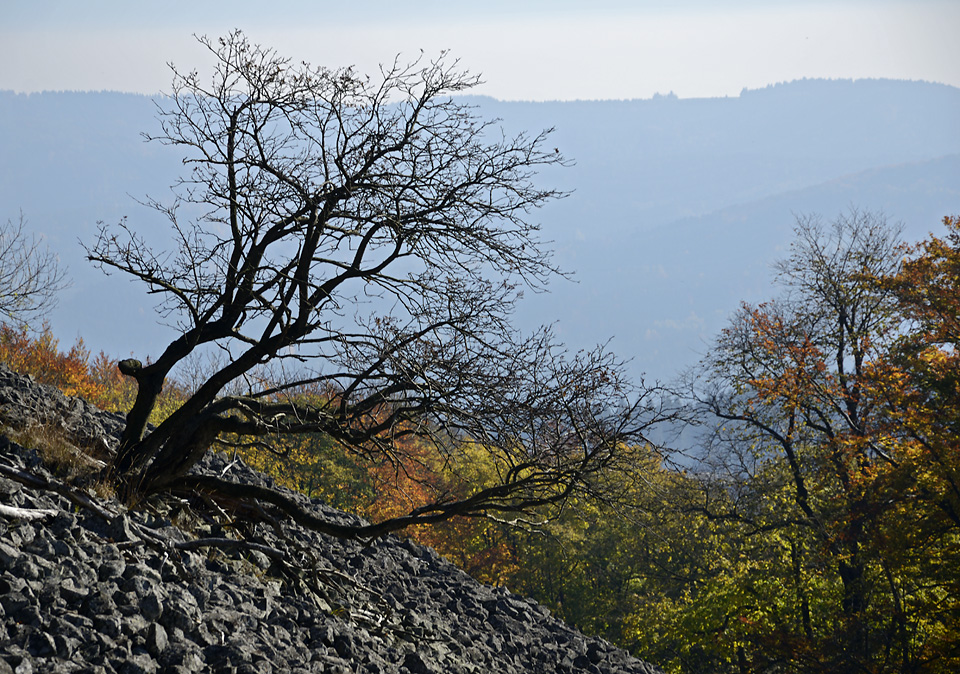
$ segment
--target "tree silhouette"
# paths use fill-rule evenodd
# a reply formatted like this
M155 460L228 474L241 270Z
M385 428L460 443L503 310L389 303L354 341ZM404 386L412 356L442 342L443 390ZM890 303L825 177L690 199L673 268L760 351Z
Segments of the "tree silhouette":
M105 228L87 251L90 261L139 279L162 299L162 310L181 332L153 362L122 361L121 370L138 381L138 391L111 473L129 493L190 486L261 499L295 514L294 503L274 492L239 487L214 478L185 475L209 448L227 435L266 440L288 434L323 433L359 455L404 463L398 439L415 433L449 454L468 441L488 452L498 480L457 499L442 497L406 515L362 529L332 527L298 511L301 521L339 535L372 535L417 522L560 505L569 495L594 489L597 474L623 466L623 449L659 418L651 391L636 390L624 379L619 361L602 348L571 356L555 343L549 329L519 336L508 321L523 288L540 289L557 272L529 216L536 207L563 194L534 184L536 169L565 162L561 154L544 146L549 132L509 137L452 96L470 89L478 80L441 60L385 67L377 78L294 63L234 32L216 41L200 38L217 60L213 81L205 85L197 73L174 72L173 96L161 103L161 134L150 138L184 149L187 173L176 187L174 204L150 203L168 217L177 243L175 251L154 251L129 222ZM214 347L226 356L181 407L153 430L145 423L172 368L196 351ZM265 367L275 374L268 383L257 378ZM300 396L306 387L323 395Z

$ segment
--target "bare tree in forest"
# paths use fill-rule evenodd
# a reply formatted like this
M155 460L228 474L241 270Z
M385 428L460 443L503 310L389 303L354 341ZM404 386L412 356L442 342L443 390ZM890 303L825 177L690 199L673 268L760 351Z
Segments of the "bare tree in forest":
M30 319L43 315L56 305L57 293L66 287L64 270L60 266L57 258L48 248L44 247L36 236L29 236L25 229L26 222L22 214L17 222L9 220L0 227L0 315L17 323L25 323Z
M554 343L549 329L521 337L508 320L523 287L540 289L556 271L529 217L533 209L562 194L534 184L536 169L565 161L540 135L508 137L468 105L450 97L474 87L478 80L441 61L391 65L371 80L348 69L330 70L292 62L234 32L218 41L200 39L216 58L215 74L208 85L195 73L174 72L174 88L161 113L162 132L152 139L183 148L189 173L179 182L175 204L152 204L168 216L178 246L171 252L153 250L132 226L105 227L87 251L90 261L144 281L182 333L152 362L122 361L121 370L138 381L138 394L110 474L132 493L190 486L269 501L315 527L340 535L372 535L411 524L466 514L521 512L541 505L560 505L572 494L593 491L604 472L625 467L625 448L659 417L650 392L634 390L624 379L619 361L602 349L570 356ZM273 492L185 474L225 433L263 439L304 432L324 433L360 455L403 462L394 440L408 434L426 434L442 451L453 452L464 439L485 451L499 479L455 501L441 499L402 517L361 529L325 525ZM151 431L147 418L171 370L194 351L218 347L228 357L172 415ZM267 365L295 375L259 389L248 378L244 395L224 395L225 387ZM308 385L327 393L309 404L294 394ZM181 218L182 209L201 216Z

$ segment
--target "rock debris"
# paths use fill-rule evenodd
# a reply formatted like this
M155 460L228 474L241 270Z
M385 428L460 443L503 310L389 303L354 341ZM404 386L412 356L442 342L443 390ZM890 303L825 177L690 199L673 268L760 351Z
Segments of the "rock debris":
M322 672L340 674L545 674L581 672L593 674L654 674L660 670L599 639L588 638L558 620L539 604L474 580L430 549L392 535L367 543L335 539L289 523L258 522L233 528L169 498L128 511L115 501L99 498L99 512L83 507L63 493L31 487L16 479L0 479L0 673L64 672L135 674L211 672L254 674ZM124 419L13 373L0 363L0 418L9 429L40 422L57 424L78 446L115 447ZM9 475L19 472L56 482L35 453L0 435L0 460ZM228 457L211 453L197 469L253 484L271 484L269 478ZM303 504L333 521L356 522L357 518L298 495Z

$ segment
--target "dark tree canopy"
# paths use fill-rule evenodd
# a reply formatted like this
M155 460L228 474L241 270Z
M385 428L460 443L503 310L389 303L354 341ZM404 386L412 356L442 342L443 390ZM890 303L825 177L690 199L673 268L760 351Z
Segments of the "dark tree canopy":
M144 492L186 483L183 477L205 451L226 434L265 439L289 433L322 432L361 455L394 456L393 440L405 434L428 435L441 451L453 452L465 439L485 448L499 480L456 502L441 501L375 531L456 515L522 511L596 488L598 476L622 463L625 445L640 441L642 430L659 417L650 393L634 390L623 377L619 362L603 349L571 355L555 344L549 329L519 336L508 322L523 287L541 289L557 272L530 216L536 207L563 195L533 182L539 167L565 163L559 151L544 145L548 132L507 138L494 122L481 120L472 107L451 97L474 86L478 79L441 60L385 67L377 78L294 63L236 33L214 41L200 39L217 58L212 81L175 70L172 96L160 102L161 133L149 139L183 148L187 173L175 188L176 202L151 204L169 217L177 245L173 251L155 251L131 224L107 227L87 250L90 261L144 281L181 333L153 362L123 361L121 370L138 381L138 394L111 474L130 490ZM221 364L167 420L149 432L146 421L171 370L197 350L221 349ZM260 386L253 375L266 369L283 374ZM243 380L243 395L225 395L228 385ZM308 399L297 394L307 388L325 393Z

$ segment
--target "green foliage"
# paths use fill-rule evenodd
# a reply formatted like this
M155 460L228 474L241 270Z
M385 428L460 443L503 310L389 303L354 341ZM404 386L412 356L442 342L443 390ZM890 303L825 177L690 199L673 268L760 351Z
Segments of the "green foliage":
M960 218L947 218L947 237L933 237L902 253L879 223L853 220L850 229L801 228L799 246L782 270L792 291L789 300L742 308L708 359L711 389L699 392L715 423L699 464L680 471L647 446L624 448L634 470L607 474L597 489L605 498L576 497L551 521L458 518L438 525L411 527L407 534L434 547L476 577L532 597L587 633L600 635L673 673L795 672L944 673L960 669L960 315ZM396 433L393 460L366 461L324 435L305 433L235 448L248 463L274 476L278 483L373 519L396 517L434 502L464 498L470 490L494 484L504 467L482 445L463 439L456 452L443 451L424 437ZM63 354L48 329L36 337L5 327L0 332L0 356L13 367L117 410L132 403L134 387L103 354L91 361L81 342ZM178 386L172 385L167 404L176 407Z
M127 412L136 395L136 382L118 372L116 360L101 352L94 358L80 337L67 351L62 351L49 326L45 323L39 332L33 332L26 326L15 327L0 323L0 361L16 372L34 377L38 382L56 387L66 395L81 397L107 411ZM177 409L184 399L184 387L172 380L166 385L150 418L151 423L159 423Z
M921 247L919 257L901 268L895 232L877 216L855 212L824 228L817 220L800 221L792 254L779 268L787 292L781 299L755 307L743 306L706 360L697 398L712 416L713 438L699 481L704 498L701 510L723 541L712 575L684 617L703 617L693 632L712 632L728 646L725 667L765 671L828 672L955 672L960 641L957 620L957 527L951 478L958 466L955 435L942 434L939 420L955 417L958 397L943 397L944 387L932 386L928 374L956 353L937 326L949 324L944 312L958 309L942 273L919 274L933 249L946 267L946 250L937 244ZM918 295L926 307L937 306L935 325L916 303ZM938 337L924 342L917 348L918 334Z
M355 511L372 497L372 484L369 476L359 462L339 445L326 436L318 434L292 435L270 446L261 444L240 447L239 452L247 464L274 477L278 484L300 492L312 498L318 498L332 506L344 510Z
M948 236L917 245L903 267L891 230L873 216L855 213L827 228L812 220L801 223L794 255L780 268L792 292L788 300L744 309L718 343L711 365L717 386L705 401L718 416L700 465L686 474L658 464L645 467L646 482L629 486L626 509L580 502L541 534L514 534L511 540L521 564L508 583L516 591L534 596L586 631L601 634L670 672L953 672L960 666L960 468L959 305L955 288L960 268L960 220L947 218Z

